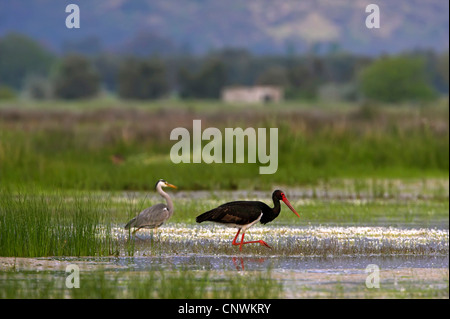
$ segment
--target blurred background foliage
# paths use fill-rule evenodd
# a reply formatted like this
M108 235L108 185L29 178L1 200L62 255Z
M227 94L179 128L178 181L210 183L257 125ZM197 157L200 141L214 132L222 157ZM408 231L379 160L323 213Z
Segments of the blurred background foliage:
M90 54L68 51L62 55L54 54L32 38L18 33L8 33L0 38L0 99L10 99L22 95L30 98L41 99L57 98L66 99L89 98L107 94L126 99L156 99L174 97L185 99L218 99L223 86L275 85L284 88L286 99L352 101L364 99L385 102L420 101L436 99L441 95L448 95L449 78L448 51L439 53L432 50L413 50L398 54L373 57L335 50L321 54L306 52L302 54L256 55L242 49L225 48L211 51L201 55L179 54L163 55L159 54L135 55L98 51Z
M363 25L364 10L352 1L326 2L283 0L283 7L271 0L245 1L150 1L80 1L82 28L75 30L64 27L65 4L32 0L14 3L0 0L0 180L3 185L22 187L30 185L64 189L133 190L152 189L155 179L164 178L186 189L270 189L274 184L285 185L319 184L334 179L354 179L356 189L360 180L448 178L449 160L448 96L449 92L448 15L448 4L441 1L380 1L384 22L396 21L397 25L382 24L381 30L369 30ZM259 175L260 164L173 164L169 155L174 142L168 138L175 127L191 129L193 119L202 119L202 128L251 127L279 128L278 169L275 175ZM270 85L284 89L284 101L263 104L231 103L220 100L224 87Z

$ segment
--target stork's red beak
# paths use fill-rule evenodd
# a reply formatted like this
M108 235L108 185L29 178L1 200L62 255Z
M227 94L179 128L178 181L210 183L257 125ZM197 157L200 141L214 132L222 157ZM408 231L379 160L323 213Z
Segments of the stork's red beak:
M283 202L287 205L292 212L293 212L300 218L299 214L297 213L288 200L284 195L282 198Z

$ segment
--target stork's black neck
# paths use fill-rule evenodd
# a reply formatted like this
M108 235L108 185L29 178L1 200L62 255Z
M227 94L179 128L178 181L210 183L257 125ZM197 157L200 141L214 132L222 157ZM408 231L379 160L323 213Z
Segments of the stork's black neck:
M260 222L263 224L265 224L272 221L276 218L277 218L280 213L281 209L280 201L273 195L272 197L274 205L273 209L266 205L266 209L264 209L262 218L261 218Z
M273 209L272 210L275 215L277 216L275 216L276 218L279 214L281 210L280 200L275 197L275 195L272 196L272 197L274 205Z

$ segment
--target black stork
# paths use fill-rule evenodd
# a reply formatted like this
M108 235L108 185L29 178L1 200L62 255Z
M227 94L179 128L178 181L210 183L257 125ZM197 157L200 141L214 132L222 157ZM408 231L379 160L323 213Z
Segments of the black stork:
M244 242L245 231L259 221L263 224L270 222L278 216L281 210L280 199L299 217L299 215L292 206L286 197L283 191L279 190L275 190L272 195L274 205L273 209L261 201L236 201L223 204L216 208L206 212L196 217L196 222L200 223L206 221L208 221L220 223L230 227L238 228L238 231L231 245L238 245L242 251L243 244L258 243L269 248L271 248L267 243L262 240ZM242 235L240 243L236 242L236 240L241 230L242 230Z

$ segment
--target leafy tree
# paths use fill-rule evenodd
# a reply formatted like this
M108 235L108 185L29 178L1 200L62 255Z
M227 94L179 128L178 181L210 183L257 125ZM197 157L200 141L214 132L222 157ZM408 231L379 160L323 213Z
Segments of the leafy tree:
M272 66L261 73L255 82L259 85L272 85L279 86L285 88L289 86L290 84L288 74L285 68L280 66Z
M436 69L437 69L438 77L439 81L444 92L448 94L449 92L448 87L449 89L449 53L448 51L439 56L438 59Z
M360 73L360 84L362 92L368 98L385 102L397 102L405 100L420 100L429 99L434 96L434 92L432 88L428 83L426 76L424 61L419 58L415 58L399 56L400 57L385 57L375 61Z
M87 98L95 96L99 92L100 86L100 78L98 74L91 65L88 59L82 56L76 55L69 55L63 59L58 69L54 84L54 92L56 97L67 99Z
M117 91L118 71L123 59L117 55L109 53L104 53L92 58L92 62L96 70L98 70L103 85L106 90L113 91Z
M122 63L119 69L118 80L118 90L119 96L123 98L142 99L154 99L159 98L167 94L169 88L167 82L165 65L160 61L155 59L151 60L143 60L131 59Z
M320 80L315 72L305 65L300 63L295 65L288 70L288 75L290 86L286 91L286 99L295 99L299 98L306 99L312 99L316 98L318 88Z
M16 89L20 89L26 76L31 74L44 76L48 74L51 66L55 59L54 55L49 52L45 48L35 41L28 37L17 33L9 33L0 39L0 77L2 84L10 86Z
M181 86L181 96L187 98L195 97L198 98L210 98L215 99L220 97L221 90L225 86L227 77L224 65L221 61L215 59L206 61L198 73L190 73L186 68L182 68L179 75L179 78Z

